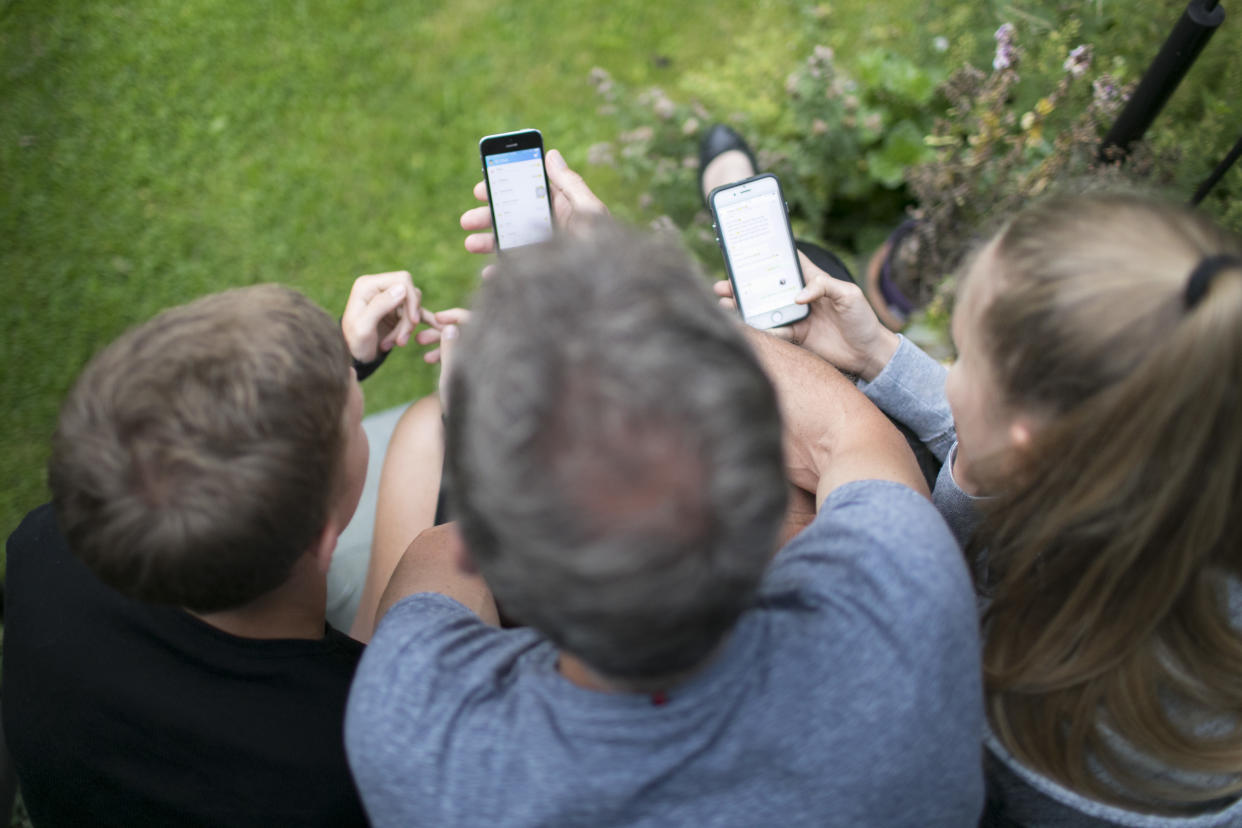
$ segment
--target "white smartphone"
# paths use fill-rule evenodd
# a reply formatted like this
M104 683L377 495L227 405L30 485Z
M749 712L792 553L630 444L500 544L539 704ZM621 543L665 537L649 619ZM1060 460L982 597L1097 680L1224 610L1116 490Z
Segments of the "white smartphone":
M552 237L553 226L541 133L536 128L482 137L479 146L497 248L502 251L540 242Z
M779 181L770 172L714 189L708 199L713 216L717 241L721 245L739 313L747 324L760 329L767 329L789 324L806 317L809 311L808 306L796 304L793 299L805 286Z

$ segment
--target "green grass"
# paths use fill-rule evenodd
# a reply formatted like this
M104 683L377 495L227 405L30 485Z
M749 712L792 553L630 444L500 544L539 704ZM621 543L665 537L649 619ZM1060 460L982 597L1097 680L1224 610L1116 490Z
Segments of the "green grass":
M657 83L682 99L700 97L720 119L744 109L761 124L786 106L783 81L817 41L832 45L843 62L878 45L924 61L990 60L991 32L1000 20L1083 15L1090 40L1144 66L1176 18L1182 1L1078 4L1052 0L990 0L978 5L946 0L718 0L708 3L462 0L453 4L435 0L0 0L0 411L0 531L5 537L25 512L47 498L44 469L59 402L87 359L121 331L171 305L226 287L276 280L293 285L338 313L356 274L410 268L433 309L466 302L482 261L463 252L458 215L474 203L469 191L478 178L477 138L521 126L538 126L622 218L646 219L659 210L639 210L639 187L611 169L586 167L588 145L616 137L617 123L599 110L586 73L598 64L633 89ZM1206 117L1237 124L1237 97L1221 93L1239 78L1237 21L1230 19L1161 120L1179 126L1178 143ZM436 376L413 349L395 356L366 387L369 412L389 407L432 390ZM1191 147L1199 177L1228 146ZM930 44L946 34L951 52L936 58Z
M355 274L409 268L433 308L465 302L482 262L464 252L458 218L478 177L477 139L484 134L534 125L576 165L584 165L587 146L615 129L597 106L586 77L591 66L602 65L627 82L675 84L683 72L739 58L734 44L757 29L779 39L782 26L795 27L790 4L726 0L702 6L623 0L608 2L444 2L149 0L106 2L10 0L0 10L0 325L3 339L0 530L7 536L23 513L47 498L44 468L59 401L87 359L120 332L167 306L227 287L274 280L291 284L338 313ZM370 412L429 392L435 377L412 350L395 356L366 388ZM635 195L603 170L590 179L624 216Z

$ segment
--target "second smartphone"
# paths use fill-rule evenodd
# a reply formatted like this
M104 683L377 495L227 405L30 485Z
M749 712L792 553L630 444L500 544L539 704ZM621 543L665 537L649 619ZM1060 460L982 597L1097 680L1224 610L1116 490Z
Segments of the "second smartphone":
M796 304L793 299L805 286L778 178L768 173L716 188L709 195L708 200L738 309L746 323L756 328L765 329L786 325L807 317L809 306Z
M553 228L541 133L536 128L487 136L478 142L498 252L540 242L552 237Z

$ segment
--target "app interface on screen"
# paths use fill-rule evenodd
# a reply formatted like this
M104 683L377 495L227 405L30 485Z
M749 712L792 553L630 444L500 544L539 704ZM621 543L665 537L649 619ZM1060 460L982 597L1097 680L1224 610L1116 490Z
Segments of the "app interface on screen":
M499 248L509 249L542 241L552 236L551 218L540 149L536 148L485 156Z
M748 318L790 305L801 288L794 251L785 224L781 199L776 191L768 191L737 199L722 198L717 201L719 229L728 251L739 304Z

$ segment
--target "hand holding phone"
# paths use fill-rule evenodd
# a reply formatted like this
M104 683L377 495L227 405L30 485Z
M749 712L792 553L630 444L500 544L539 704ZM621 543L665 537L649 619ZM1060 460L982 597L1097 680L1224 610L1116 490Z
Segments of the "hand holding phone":
M609 214L607 206L595 196L581 176L569 167L560 153L553 148L545 154L545 170L550 189L554 229L574 232ZM496 252L496 239L486 180L480 180L473 189L473 196L484 205L467 210L460 216L460 226L469 233L464 242L465 249L470 253L487 254ZM485 278L493 266L489 264L482 271Z
M502 251L540 242L551 237L553 230L548 181L544 164L542 137L537 129L529 129L484 137L479 144L485 183L497 249Z
M779 182L773 174L763 174L742 181L716 188L709 195L708 199L738 310L747 324L761 330L790 324L807 317L808 307L793 301L805 285Z

